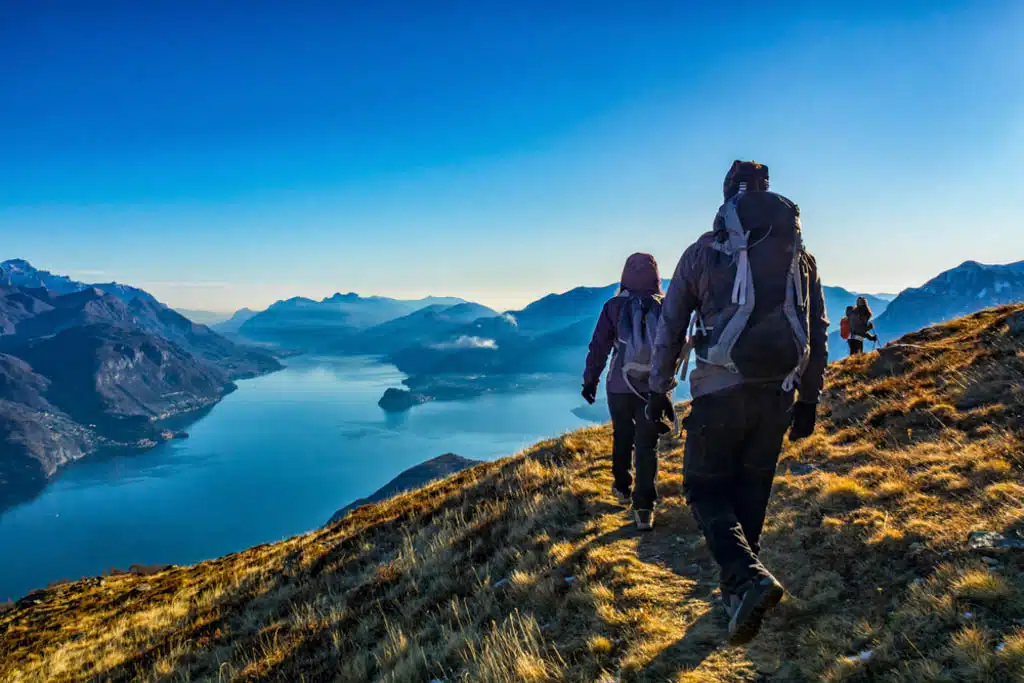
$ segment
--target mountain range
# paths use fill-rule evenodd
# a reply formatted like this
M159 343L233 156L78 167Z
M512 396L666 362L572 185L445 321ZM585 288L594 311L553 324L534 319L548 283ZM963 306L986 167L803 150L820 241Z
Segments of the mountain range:
M380 355L408 375L404 390L391 390L380 405L389 409L401 410L437 398L462 398L490 391L533 386L529 376L579 374L596 319L604 303L617 292L617 284L600 287L580 287L542 297L519 310L501 313L461 300L426 299L411 301L340 293L320 301L298 298L281 301L249 318L236 329L243 337L297 348L343 354L359 353ZM894 336L926 324L944 321L986 306L1024 300L1019 284L1021 265L986 266L969 262L942 274L920 288L907 290L895 296L855 292L836 286L824 286L828 318L831 322L830 355L835 358L846 354L846 347L838 334L838 322L860 295L867 299L882 335Z
M0 285L35 289L42 288L54 294L66 294L89 289L96 289L128 302L138 298L157 303L153 296L139 288L114 282L107 283L87 284L70 278L33 267L30 263L22 259L10 259L0 263Z
M876 328L881 341L890 341L912 331L994 306L1024 301L1024 261L1000 265L981 264L975 261L966 261L955 268L945 271L919 287L903 290L876 319Z
M452 307L467 303L464 299L448 297L431 297L415 300L403 300L377 296L363 297L355 293L338 293L318 301L302 297L296 297L276 302L267 309L248 318L239 327L239 334L254 340L274 343L307 351L352 351L358 346L355 338L363 331L428 307Z
M958 266L942 272L919 287L904 289L889 302L879 297L867 297L875 319L875 330L881 345L892 341L907 333L926 326L940 323L990 307L1024 301L1024 261L1006 264L982 264L975 261L966 261ZM844 314L845 309L829 299L829 314L833 331L829 337L830 357L834 359L846 355L847 348L837 329L837 322Z
M251 377L281 368L276 359L266 351L234 343L203 325L196 324L137 288L114 284L95 287L34 268L22 259L0 263L0 509L34 494L63 465L102 448L145 448L180 434L161 426L161 420L209 407L235 388L233 380Z

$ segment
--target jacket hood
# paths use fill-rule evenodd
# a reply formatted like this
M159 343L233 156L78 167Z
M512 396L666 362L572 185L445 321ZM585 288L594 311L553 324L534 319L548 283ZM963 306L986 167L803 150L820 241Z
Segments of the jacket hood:
M656 261L651 254L643 253L634 253L627 259L623 269L620 284L621 289L638 294L662 294L660 275Z

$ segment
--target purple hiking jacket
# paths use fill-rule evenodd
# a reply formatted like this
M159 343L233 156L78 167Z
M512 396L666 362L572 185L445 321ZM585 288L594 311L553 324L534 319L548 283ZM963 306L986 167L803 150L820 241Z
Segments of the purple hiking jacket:
M603 307L590 343L583 378L584 384L597 384L606 365L609 354L617 348L619 322L622 308L627 298L620 295L608 300ZM643 296L650 296L661 294L661 279L656 262L651 254L635 253L627 259L620 281L620 288L624 291ZM633 394L622 374L622 359L619 353L614 353L607 380L606 394ZM649 391L647 382L634 381L634 388L642 394Z

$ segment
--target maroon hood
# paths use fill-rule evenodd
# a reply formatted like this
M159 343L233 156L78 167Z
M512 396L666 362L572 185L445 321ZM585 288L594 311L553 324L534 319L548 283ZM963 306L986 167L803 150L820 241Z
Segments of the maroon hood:
M627 260L624 266L620 282L621 288L637 294L662 294L661 281L657 264L653 256L646 253L634 253Z

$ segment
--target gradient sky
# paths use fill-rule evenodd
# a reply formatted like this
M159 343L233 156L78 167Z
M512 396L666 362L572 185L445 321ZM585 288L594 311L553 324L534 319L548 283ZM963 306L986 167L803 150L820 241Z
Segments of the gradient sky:
M1022 168L1024 142L1024 2L1006 1L731 3L728 12L704 2L570 3L403 2L13 2L0 3L0 258L20 257L81 279L139 284L174 306L212 310L259 307L292 295L323 296L339 290L402 296L454 294L504 308L580 284L611 283L630 251L651 251L668 275L685 246L708 227L719 203L722 177L733 158L754 158L771 166L773 187L801 204L807 242L827 283L868 291L897 291L968 259L997 263L1024 259Z

